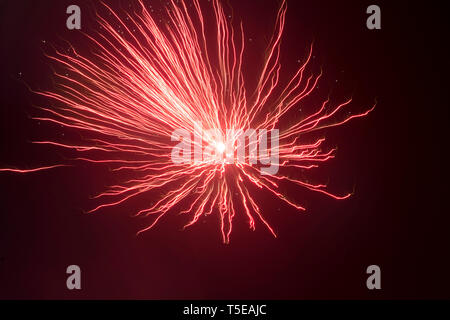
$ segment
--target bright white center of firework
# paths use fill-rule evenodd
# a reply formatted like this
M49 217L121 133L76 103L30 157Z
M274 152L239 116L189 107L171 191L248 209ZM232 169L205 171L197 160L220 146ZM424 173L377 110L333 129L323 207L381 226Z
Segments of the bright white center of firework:
M220 142L216 144L216 148L219 153L223 153L225 150L225 144L221 142Z

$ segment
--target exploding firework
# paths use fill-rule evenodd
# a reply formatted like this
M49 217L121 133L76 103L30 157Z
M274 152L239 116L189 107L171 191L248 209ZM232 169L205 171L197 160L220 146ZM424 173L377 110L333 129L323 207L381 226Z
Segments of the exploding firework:
M249 186L265 190L280 200L299 210L306 210L279 190L280 184L286 184L320 193L336 199L344 199L350 196L330 193L323 184L312 184L288 174L291 170L317 168L321 163L333 158L334 150L322 151L324 137L309 143L302 143L300 137L318 130L342 124L354 118L366 116L374 107L363 113L343 116L339 113L350 103L350 99L334 106L326 98L311 113L288 125L281 125L280 121L287 117L293 118L290 111L316 89L321 73L306 75L312 52L312 46L305 60L287 81L280 81L280 46L287 6L284 1L279 8L273 33L258 74L252 75L254 84L250 86L244 75L245 36L242 23L232 23L218 0L208 2L211 15L207 18L198 0L193 0L189 6L183 1L169 1L165 10L166 21L157 23L144 3L138 0L135 10L118 13L102 2L107 15L96 14L100 27L96 33L86 34L94 49L90 54L80 54L71 44L69 51L56 50L47 56L66 71L55 72L56 86L54 90L37 92L52 101L53 107L41 108L47 115L34 118L40 121L47 121L96 136L75 144L52 141L40 141L34 142L74 150L81 155L76 160L108 164L116 171L127 171L133 178L111 186L96 197L101 203L89 212L95 212L109 206L115 206L144 193L161 191L165 193L158 200L137 212L137 216L147 216L151 221L142 232L151 228L172 209L184 206L184 213L191 217L186 227L195 224L202 215L218 214L220 218L220 231L224 242L229 243L233 220L239 211L248 221L249 227L254 230L256 221L260 221L276 237ZM173 161L175 140L185 145L181 153L183 161ZM270 164L276 171L264 173L264 164ZM251 128L248 137L236 134ZM248 151L236 156L239 146ZM272 155L277 155L276 162L267 162ZM257 150L260 157L259 165L254 158ZM270 132L272 139L264 144ZM18 172L28 172L23 170L3 169ZM182 130L184 135L173 134Z

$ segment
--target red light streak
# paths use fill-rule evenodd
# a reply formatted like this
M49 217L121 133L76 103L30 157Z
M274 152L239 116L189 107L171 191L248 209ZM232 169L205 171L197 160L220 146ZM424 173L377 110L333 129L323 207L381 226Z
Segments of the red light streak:
M280 120L287 118L295 106L312 93L322 75L306 75L312 52L312 46L305 61L285 85L281 84L280 46L287 6L282 3L277 15L274 33L268 44L266 57L256 78L256 87L251 88L245 83L244 68L245 37L242 22L237 27L227 18L219 1L211 0L214 25L207 25L203 10L197 0L192 1L193 7L189 9L184 1L169 1L166 11L168 22L160 27L140 0L139 9L134 13L124 12L124 19L107 5L103 4L110 14L108 19L96 14L101 27L95 35L86 35L95 49L90 56L79 54L72 45L69 54L58 50L48 57L71 74L55 72L57 90L37 92L51 100L56 107L42 108L48 115L35 118L78 130L92 132L99 137L75 144L65 144L52 141L34 142L74 150L84 155L76 159L96 163L108 163L116 171L127 170L134 178L112 186L95 198L103 202L89 212L121 204L129 199L151 191L164 190L165 194L155 203L139 211L136 215L153 217L151 224L139 233L151 228L178 204L186 206L183 213L192 217L185 227L195 224L201 216L218 212L220 219L220 230L224 243L229 242L233 221L239 212L244 212L250 228L254 230L257 219L275 236L277 236L248 187L254 185L271 193L275 197L302 212L305 208L279 191L279 184L284 183L318 192L335 199L347 199L351 194L336 195L326 190L326 185L309 183L290 177L286 170L275 175L262 175L259 167L246 161L229 164L222 161L196 161L189 163L176 164L171 161L171 152L174 145L170 138L173 131L180 128L204 137L200 144L215 145L219 153L227 153L226 144L204 135L196 125L218 129L224 138L227 129L252 128L256 130L278 128L280 169L292 168L313 169L332 158L334 150L322 151L324 137L305 145L299 137L318 130L343 124L352 119L366 116L375 106L364 112L337 119L338 112L348 106L351 99L332 107L328 98L311 114L286 126L280 125ZM56 167L52 166L28 170L4 169L0 170L23 173ZM93 157L88 154L93 151L100 152Z

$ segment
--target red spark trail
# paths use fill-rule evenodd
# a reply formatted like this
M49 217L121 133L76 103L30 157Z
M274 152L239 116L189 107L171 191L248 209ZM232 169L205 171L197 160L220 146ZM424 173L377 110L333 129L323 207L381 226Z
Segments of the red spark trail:
M30 169L23 169L5 168L0 168L0 172L5 172L22 173L27 173L36 172L44 170L51 169L58 167L68 166L70 165L51 165L53 166L48 166Z
M191 9L182 1L169 0L165 12L168 21L162 26L158 25L142 1L138 0L139 8L134 12L124 12L124 19L106 4L102 4L109 13L108 18L96 13L101 28L94 34L85 34L94 49L90 56L80 54L71 45L69 53L58 50L47 56L67 71L55 73L57 90L37 92L52 100L54 107L41 109L48 114L34 119L56 123L68 128L94 133L98 138L75 144L64 144L53 141L34 142L77 151L83 155L76 159L96 163L109 163L115 171L126 170L133 175L132 179L110 187L95 198L103 202L89 212L117 205L144 193L161 190L166 192L157 202L139 211L137 215L152 216L152 223L140 232L150 229L178 204L185 206L183 213L192 217L186 227L196 223L201 216L216 213L220 216L220 230L224 242L229 243L234 218L242 212L253 230L258 220L275 236L275 232L248 187L252 185L270 192L275 197L299 210L305 210L302 206L279 191L279 184L288 184L324 194L337 199L346 199L350 194L336 195L326 190L326 185L309 183L291 177L286 173L263 175L259 165L252 164L249 154L236 163L227 163L223 160L213 161L205 158L188 163L174 163L170 156L175 143L171 139L173 131L180 129L202 136L202 141L194 141L194 149L208 145L219 153L235 152L224 147L236 144L237 136L227 137L227 129L279 130L279 168L294 168L312 169L334 157L333 150L322 151L324 137L308 144L300 142L304 135L322 129L343 124L351 119L367 115L373 108L361 114L348 115L343 119L338 113L350 104L351 99L334 106L327 99L312 113L287 126L280 126L280 120L289 116L289 111L312 93L322 75L306 74L312 51L312 46L305 61L284 86L280 84L280 47L287 6L284 0L277 14L274 32L269 42L264 60L253 89L244 82L244 66L245 38L242 22L237 27L227 18L219 0L211 0L214 25L208 23L198 0L193 0ZM202 128L219 130L221 138L206 134ZM251 143L244 140L247 148L253 147ZM89 154L96 150L95 157Z

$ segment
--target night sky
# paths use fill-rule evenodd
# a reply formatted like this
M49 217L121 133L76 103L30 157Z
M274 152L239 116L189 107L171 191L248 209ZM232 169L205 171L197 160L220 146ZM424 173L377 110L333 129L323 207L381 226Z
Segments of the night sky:
M352 95L352 111L365 110L377 101L376 109L366 117L323 132L328 146L337 147L336 157L320 169L315 181L328 182L331 190L340 193L356 191L350 199L340 201L300 189L287 190L288 195L306 206L306 213L299 212L275 199L260 196L263 210L279 236L275 239L259 222L254 231L249 230L243 211L236 217L230 244L222 244L217 215L211 215L189 229L181 230L190 218L171 212L153 229L136 237L136 232L148 224L148 220L132 217L138 204L127 203L91 214L84 214L94 206L91 198L118 179L107 166L86 164L27 174L0 173L0 298L7 299L412 299L449 298L448 179L448 101L446 31L448 24L442 8L430 2L413 5L405 1L319 1L289 0L282 48L282 76L287 78L305 57L310 44L314 43L312 68L325 71L317 92L318 97L329 95L335 103ZM1 77L0 167L30 168L63 162L71 155L57 148L29 143L41 139L58 139L72 133L63 128L31 119L47 101L28 90L52 88L52 66L44 54L51 44L61 45L66 41L88 52L86 38L79 32L66 29L66 8L73 3L82 9L82 31L88 33L97 26L93 14L99 3L85 0L9 1L0 1ZM229 0L235 18L243 20L246 38L248 77L255 70L273 26L279 4L277 0L251 1ZM69 291L66 287L66 268L74 263L82 269L82 290ZM373 3L381 7L382 30L367 30L365 9ZM373 263L381 267L381 290L368 290L366 268ZM114 9L127 8L127 1L107 1ZM163 1L143 0L155 7L156 15Z

